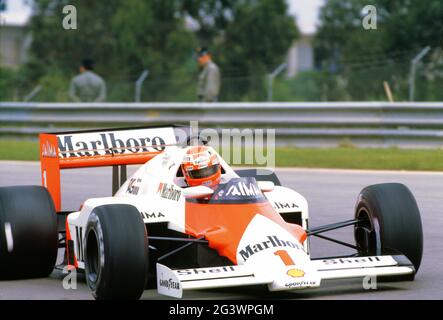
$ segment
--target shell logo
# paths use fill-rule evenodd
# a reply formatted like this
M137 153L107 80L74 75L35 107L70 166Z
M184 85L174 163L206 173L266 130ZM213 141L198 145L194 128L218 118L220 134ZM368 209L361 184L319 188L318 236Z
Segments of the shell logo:
M303 270L297 269L291 269L287 271L287 275L288 275L295 278L302 277L306 274L305 273Z

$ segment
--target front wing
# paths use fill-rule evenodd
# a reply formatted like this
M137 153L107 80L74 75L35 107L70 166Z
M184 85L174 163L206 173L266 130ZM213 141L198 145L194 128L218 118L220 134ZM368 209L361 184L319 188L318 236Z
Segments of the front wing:
M269 287L279 275L273 274L271 270L266 274L255 272L252 266L244 265L212 267L208 268L180 269L173 270L157 262L157 286L159 294L165 295L177 298L181 298L183 294L183 290L216 288L267 284ZM411 262L403 255L390 256L355 257L347 257L332 259L311 260L312 265L319 273L322 280L354 278L360 278L368 276L390 276L414 274L415 270ZM317 286L319 285L309 285L307 281L305 285L298 286L296 289L302 289ZM300 278L301 284L304 279Z

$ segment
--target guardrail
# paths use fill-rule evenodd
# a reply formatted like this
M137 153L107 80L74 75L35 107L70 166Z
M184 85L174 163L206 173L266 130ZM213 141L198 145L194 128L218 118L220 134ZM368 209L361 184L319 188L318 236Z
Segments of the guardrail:
M169 123L188 124L192 120L197 120L201 128L209 127L218 129L229 128L275 128L277 143L282 144L302 146L311 145L328 146L344 141L363 146L435 147L443 147L443 103L394 103L372 102L340 102L326 103L320 102L250 103L213 103L209 104L199 103L30 103L0 102L0 135L33 135L45 131L59 131L84 128L93 128L123 126L156 125Z

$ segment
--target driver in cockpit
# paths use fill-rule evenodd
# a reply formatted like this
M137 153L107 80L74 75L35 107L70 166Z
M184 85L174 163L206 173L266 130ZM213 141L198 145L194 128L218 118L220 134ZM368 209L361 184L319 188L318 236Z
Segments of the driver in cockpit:
M209 148L205 146L194 146L189 148L184 157L181 167L182 172L188 187L202 186L206 186L213 189L217 187L221 179L221 166L217 154L215 153Z

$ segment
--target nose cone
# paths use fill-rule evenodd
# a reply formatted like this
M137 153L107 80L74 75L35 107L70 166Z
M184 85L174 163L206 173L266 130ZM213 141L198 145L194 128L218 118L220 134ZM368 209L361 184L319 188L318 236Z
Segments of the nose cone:
M268 285L270 291L297 289L319 286L321 278L315 267L312 264L309 257L305 251L303 246L293 234L280 225L261 215L256 215L246 229L237 250L237 259L238 263L247 265L254 270L256 274L263 276L267 275L273 279L273 282Z

